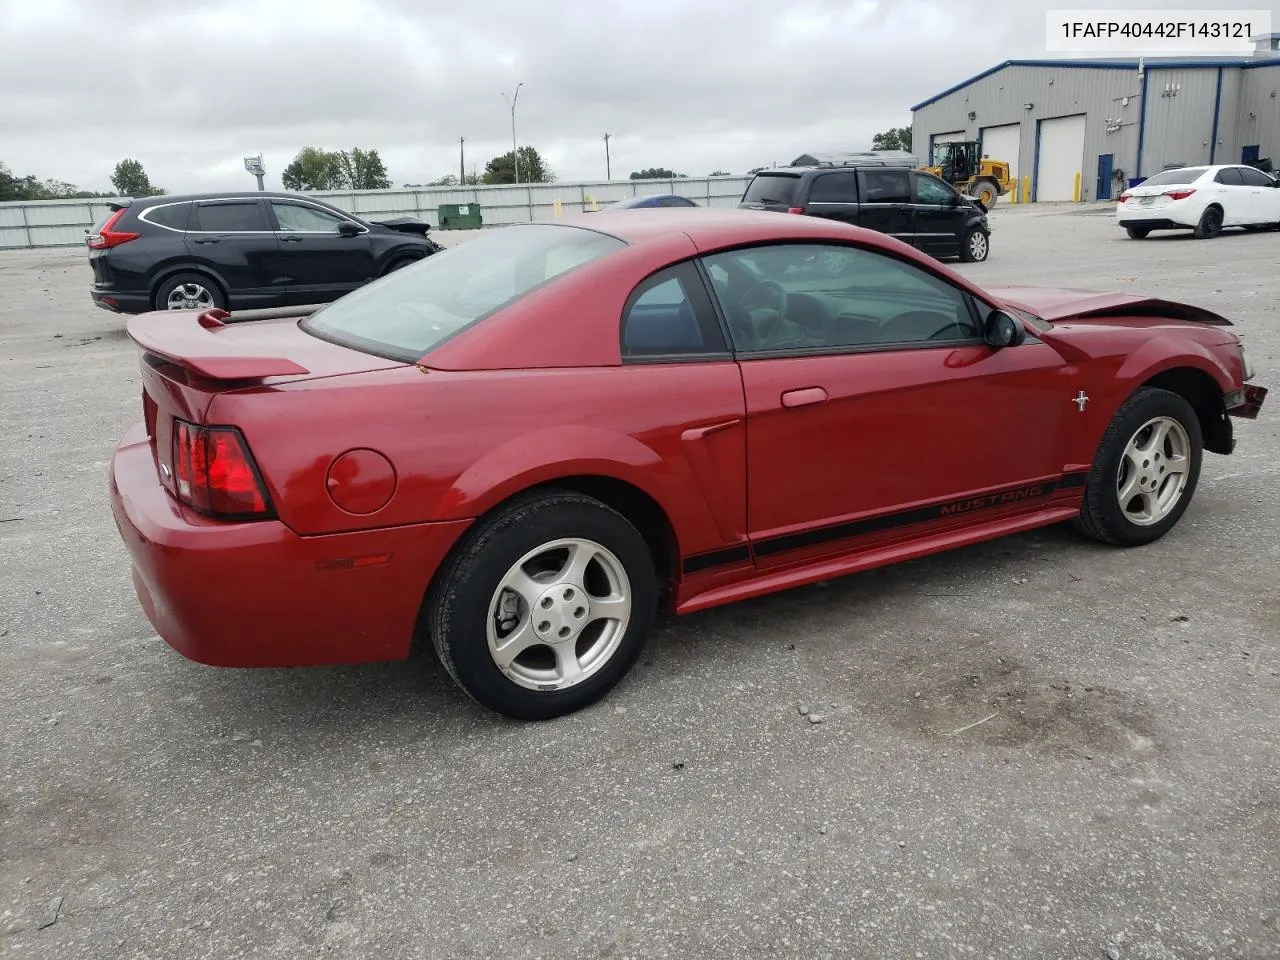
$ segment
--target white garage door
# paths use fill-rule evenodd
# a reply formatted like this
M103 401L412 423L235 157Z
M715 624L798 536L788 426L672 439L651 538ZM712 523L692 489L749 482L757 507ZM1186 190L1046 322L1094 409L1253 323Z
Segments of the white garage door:
M965 131L952 132L933 135L932 140L932 145L935 146L939 144L950 142L963 141L967 139ZM934 158L930 157L930 163L934 162Z
M1074 199L1074 186L1076 173L1083 174L1085 114L1042 121L1040 125L1038 159L1036 174L1036 199L1040 201L1070 201Z
M1002 161L1009 163L1011 178L1017 181L1019 173L1020 123L989 127L982 129L982 153L993 160Z

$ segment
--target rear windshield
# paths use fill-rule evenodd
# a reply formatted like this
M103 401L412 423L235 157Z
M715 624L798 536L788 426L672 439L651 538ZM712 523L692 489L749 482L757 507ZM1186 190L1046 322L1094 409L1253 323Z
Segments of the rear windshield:
M318 337L357 350L405 362L416 362L433 348L563 273L624 248L627 244L617 238L577 227L539 224L504 228L467 241L372 282L324 307L300 323L302 329Z
M1186 168L1164 171L1145 180L1140 185L1144 186L1151 185L1173 185L1188 184L1196 180L1206 172L1207 168L1201 167L1197 168Z
M741 202L747 203L792 205L800 177L794 174L780 174L762 173L755 176L748 186Z

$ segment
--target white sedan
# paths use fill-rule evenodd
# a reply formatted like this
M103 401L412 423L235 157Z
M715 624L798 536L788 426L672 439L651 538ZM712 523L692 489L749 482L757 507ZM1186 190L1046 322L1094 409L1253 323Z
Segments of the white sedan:
M1242 165L1208 165L1165 170L1122 192L1116 209L1117 221L1133 239L1143 239L1154 229L1190 229L1200 239L1214 237L1225 227L1241 227L1250 231L1280 226L1280 180L1253 167Z

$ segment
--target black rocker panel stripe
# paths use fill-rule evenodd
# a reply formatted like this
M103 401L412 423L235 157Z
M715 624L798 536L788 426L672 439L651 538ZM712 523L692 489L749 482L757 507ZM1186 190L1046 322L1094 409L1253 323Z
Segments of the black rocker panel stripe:
M731 547L687 557L683 560L682 569L685 574L691 574L718 567L747 562L752 558L747 543Z
M754 551L757 556L771 556L832 542L883 532L905 526L933 521L1018 503L1043 499L1058 491L1082 488L1088 476L1085 472L1072 472L1053 480L1006 488L975 497L949 501L861 519L767 539L755 544ZM688 574L747 561L752 556L746 544L685 557L682 565L683 573Z

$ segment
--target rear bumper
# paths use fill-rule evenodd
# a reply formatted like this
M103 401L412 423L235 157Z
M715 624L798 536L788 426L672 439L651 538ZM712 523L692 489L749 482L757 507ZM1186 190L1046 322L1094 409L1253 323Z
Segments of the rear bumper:
M222 667L275 667L332 665L403 659L409 655L419 609L431 577L469 521L429 524L326 536L299 536L281 522L228 523L207 519L182 508L161 486L144 427L140 423L123 438L109 469L110 498L116 525L132 559L135 590L145 613L158 634L179 653L196 662ZM351 560L387 556L379 565L352 567Z
M1199 222L1201 211L1180 205L1171 204L1162 207L1145 210L1141 208L1118 207L1116 216L1119 226L1139 226L1154 229L1192 229Z
M96 284L90 287L90 297L95 306L112 312L134 314L146 312L152 309L149 297L145 294L139 293L125 293L119 292L109 287L103 287Z

